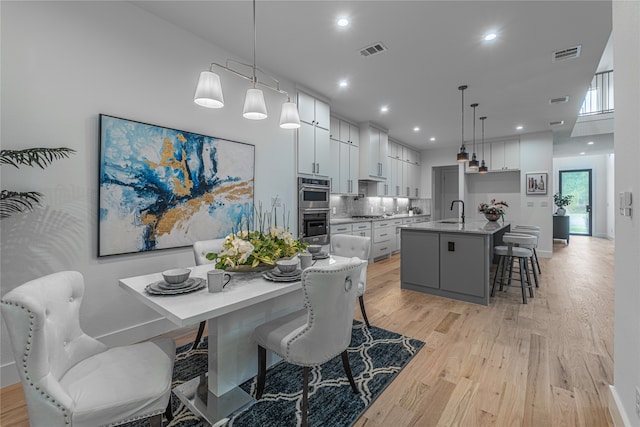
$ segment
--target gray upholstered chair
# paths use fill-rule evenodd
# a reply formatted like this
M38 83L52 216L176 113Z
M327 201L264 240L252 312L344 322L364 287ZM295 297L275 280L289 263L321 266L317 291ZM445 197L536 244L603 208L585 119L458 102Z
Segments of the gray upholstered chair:
M193 247L194 257L196 265L213 264L215 261L207 259L206 256L209 253L218 253L223 249L224 237L219 239L216 239L197 241L193 243ZM198 331L192 345L192 349L197 348L202 338L206 324L206 321L200 322Z
M357 257L345 263L338 263L325 267L309 267L302 272L302 289L306 308L283 317L271 321L257 327L254 332L253 336L258 345L258 380L255 398L260 399L264 391L266 376L266 349L282 357L286 362L303 367L302 427L307 425L309 367L320 365L341 354L343 366L354 393L359 393L352 375L349 362L347 348L350 343L358 280L363 262Z
M167 339L108 349L106 345L85 334L79 325L79 313L84 293L84 281L80 272L64 271L33 280L15 288L2 298L1 307L25 395L31 426L66 427L116 425L133 420L151 417L152 426L161 426L163 412L167 411L167 418L172 419L170 403L172 373L175 356L175 342Z
M366 262L362 269L360 278L358 282L358 293L359 303L363 318L367 327L370 327L365 308L363 296L366 290L367 268L371 245L371 239L368 237L355 236L346 234L339 234L331 237L331 253L339 256L348 257L357 257Z

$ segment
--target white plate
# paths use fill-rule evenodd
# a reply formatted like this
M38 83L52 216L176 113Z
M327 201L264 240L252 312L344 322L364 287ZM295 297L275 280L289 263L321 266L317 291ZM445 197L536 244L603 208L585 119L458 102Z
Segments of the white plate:
M277 282L291 282L298 281L302 280L300 275L292 276L275 276L271 274L270 275L271 271L269 271L265 273L264 272L263 277L267 280Z
M186 287L164 289L159 285L167 283L163 281L153 282L145 287L146 292L152 295L174 295L187 293L196 291L201 289L205 287L205 280L200 278L191 278L187 280L192 280L191 285Z
M182 283L176 284L171 284L163 280L155 283L155 287L165 290L173 290L185 288L193 287L196 282L202 279L196 278L189 278Z
M319 252L321 253L313 254L313 259L316 260L325 259L330 257L330 254L323 252Z
M303 270L297 269L292 272L284 272L280 271L277 267L269 271L270 274L277 277L285 277L300 276Z

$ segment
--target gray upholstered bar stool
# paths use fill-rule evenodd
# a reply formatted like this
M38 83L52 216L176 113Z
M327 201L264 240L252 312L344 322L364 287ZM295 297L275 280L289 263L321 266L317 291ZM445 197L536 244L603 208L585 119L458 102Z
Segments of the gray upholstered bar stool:
M542 229L538 226L532 225L520 225L518 224L512 228L512 232L518 232L518 233L527 231L532 232L528 234L536 233L535 235L539 238ZM540 266L538 259L536 248L537 248L537 242L535 247L533 249L534 257L536 266L538 270L538 274L542 274Z
M536 256L536 248L538 244L540 232L532 229L519 228L515 227L509 234L515 234L529 236L534 236L536 239L535 244L531 245L519 245L519 246L528 248L532 250L532 255L529 259L531 263L531 270L533 273L535 286L539 288L538 273L540 270L538 263L538 268L536 271L536 265L537 261Z
M518 258L519 276L522 292L523 303L527 304L526 288L529 288L529 297L534 297L533 286L527 265L528 259L532 257L532 249L525 247L519 245L529 246L534 244L536 240L535 236L519 235L515 234L505 233L502 240L507 244L494 247L494 254L499 257L492 285L491 296L495 296L496 282L500 281L500 290L503 290L504 285L510 286L513 270L513 268L509 268L509 276L505 284L505 278L507 270L507 265L511 266L514 260Z

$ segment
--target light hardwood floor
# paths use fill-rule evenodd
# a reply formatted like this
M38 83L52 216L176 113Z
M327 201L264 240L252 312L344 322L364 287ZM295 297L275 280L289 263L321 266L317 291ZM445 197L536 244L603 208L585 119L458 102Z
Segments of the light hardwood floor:
M539 288L527 305L522 305L520 289L513 287L497 293L489 308L399 289L399 259L397 255L369 266L368 287L365 298L368 317L373 325L426 341L426 345L357 422L356 426L583 426L614 426L607 408L608 386L613 380L613 314L614 294L613 241L593 238L572 236L570 246L556 240L553 259L540 259L543 271ZM20 384L1 389L1 426L29 426ZM194 329L174 334L179 343L187 342ZM358 308L355 316L361 319Z

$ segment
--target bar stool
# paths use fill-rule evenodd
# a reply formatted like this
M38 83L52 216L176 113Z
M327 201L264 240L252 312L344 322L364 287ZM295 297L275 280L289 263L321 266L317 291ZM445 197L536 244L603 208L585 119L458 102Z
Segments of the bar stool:
M532 255L529 259L531 263L531 270L534 276L534 280L536 287L539 287L538 277L539 265L538 263L538 271L536 271L536 252L535 252L539 239L539 231L531 229L517 228L516 226L510 234L515 234L529 236L534 236L536 239L535 244L531 245L521 245L519 246L528 248L532 250ZM528 261L527 266L528 268Z
M513 229L514 232L518 232L518 233L526 231L537 232L536 236L539 238L539 235L542 229L538 226L532 225L516 225ZM536 250L537 246L537 241L536 243L536 247L533 248L534 257L535 261L538 271L539 274L542 274L540 267Z
M494 247L494 254L499 257L492 285L491 296L495 296L495 287L500 273L500 288L501 292L505 283L505 278L507 267L507 263L512 266L514 258L518 258L519 276L522 291L523 303L527 304L526 288L528 288L530 297L534 298L533 288L527 264L527 260L533 256L533 250L522 246L529 246L535 244L536 236L521 235L505 233L502 239L506 246L502 245ZM513 268L509 268L509 277L507 283L508 287L511 283Z

